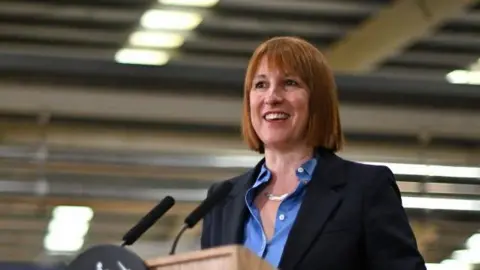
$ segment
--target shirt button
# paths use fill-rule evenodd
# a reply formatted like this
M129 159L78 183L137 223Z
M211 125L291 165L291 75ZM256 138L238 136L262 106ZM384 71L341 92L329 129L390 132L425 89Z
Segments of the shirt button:
M283 221L285 219L285 215L284 214L280 214L279 216L279 220Z
M301 167L296 170L300 173L303 173L304 171L305 170Z

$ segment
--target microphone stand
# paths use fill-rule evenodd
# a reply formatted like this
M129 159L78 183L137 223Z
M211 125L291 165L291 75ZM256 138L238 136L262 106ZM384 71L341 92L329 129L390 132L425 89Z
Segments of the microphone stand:
M185 231L189 228L188 224L184 224L179 232L176 236L172 245L169 255L174 255L176 250L176 248L178 244L179 240Z

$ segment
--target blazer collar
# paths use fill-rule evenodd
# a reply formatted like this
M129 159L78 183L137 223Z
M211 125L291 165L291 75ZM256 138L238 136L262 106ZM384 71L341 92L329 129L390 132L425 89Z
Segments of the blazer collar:
M294 269L308 250L316 237L321 231L330 214L341 201L341 195L340 188L346 183L342 171L343 160L333 153L324 149L320 148L316 150L318 161L316 168L313 173L312 179L308 185L306 193L295 222L287 240L279 267L281 269ZM230 216L226 221L226 233L222 245L239 244L243 244L244 232L244 226L248 213L244 198L247 191L252 186L261 170L264 159L262 159L255 167L244 174L232 179L235 184L232 191L229 196L223 209L225 215Z
M235 183L233 188L226 202L224 209L225 215L229 217L226 221L226 233L223 245L236 244L243 244L244 232L244 226L247 216L247 209L244 198L247 191L254 183L261 170L262 165L265 159L261 159L254 168L239 176L231 180L231 181Z
M319 156L319 161L313 175L312 179L307 188L306 193L301 206L287 240L279 267L281 269L296 269L298 264L314 242L317 239L330 215L336 208L342 200L342 193L340 188L347 184L342 169L344 164L341 159L333 153L325 150L320 149L316 151Z

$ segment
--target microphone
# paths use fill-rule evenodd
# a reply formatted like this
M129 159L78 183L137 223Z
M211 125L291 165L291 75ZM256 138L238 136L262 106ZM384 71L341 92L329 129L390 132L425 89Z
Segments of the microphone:
M88 249L80 254L70 262L66 268L66 270L78 270L91 269L95 266L98 269L125 269L148 270L149 268L141 258L137 255L124 247L132 244L156 222L161 217L175 204L175 200L171 196L167 196L162 200L148 213L133 227L123 236L122 240L124 241L121 246L108 244L109 245L98 245Z
M176 247L181 236L187 229L192 228L212 209L215 205L224 199L228 195L232 188L233 184L229 182L225 182L219 186L196 208L184 219L184 224L179 232L176 237L172 245L171 250L169 254L171 255L175 254Z
M167 196L162 200L148 213L133 227L123 236L122 240L124 241L121 246L131 245L139 239L141 235L142 235L160 218L170 209L172 208L175 203L174 197Z

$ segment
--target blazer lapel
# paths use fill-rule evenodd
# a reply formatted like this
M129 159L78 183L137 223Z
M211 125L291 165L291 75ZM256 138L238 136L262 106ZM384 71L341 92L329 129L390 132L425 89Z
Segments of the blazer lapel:
M222 245L237 244L243 244L244 230L244 226L247 216L247 209L245 201L245 194L255 181L258 175L264 160L262 159L253 169L233 180L235 185L223 209L223 217L225 217L225 233L222 240Z
M321 231L333 210L340 204L342 195L336 188L345 184L342 172L342 160L332 153L319 151L320 158L306 192L305 196L294 224L287 240L279 267L281 269L295 269L297 264L313 243Z

